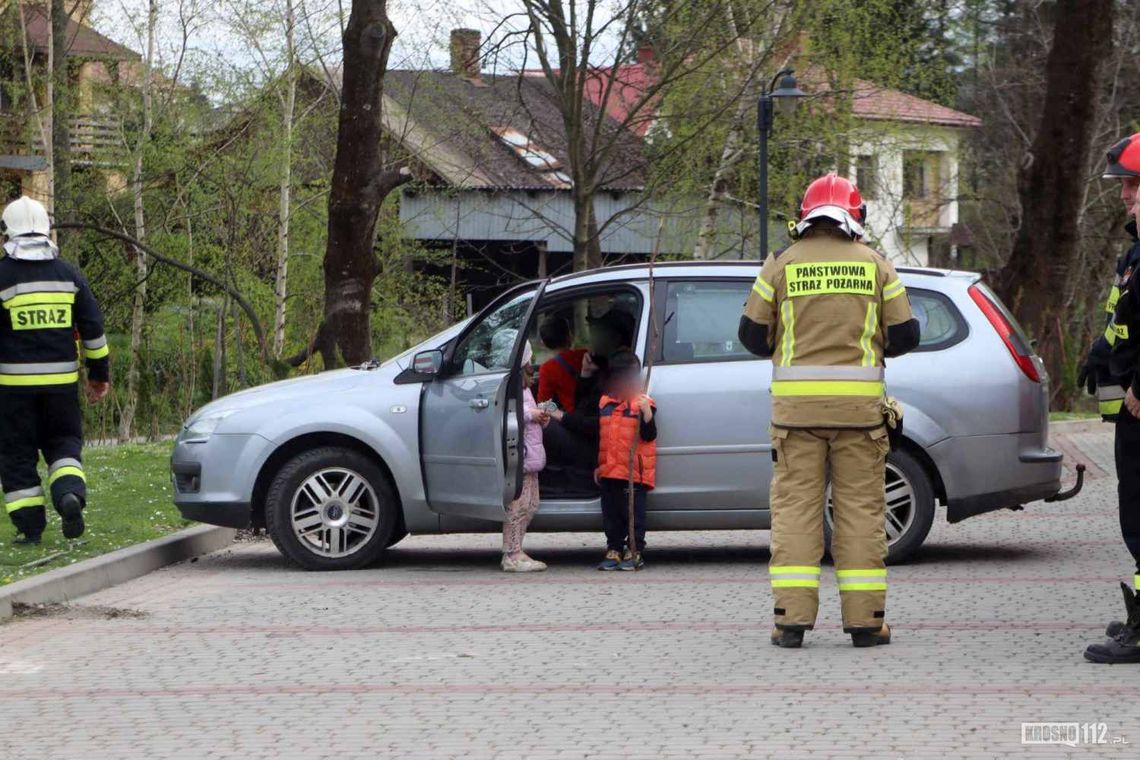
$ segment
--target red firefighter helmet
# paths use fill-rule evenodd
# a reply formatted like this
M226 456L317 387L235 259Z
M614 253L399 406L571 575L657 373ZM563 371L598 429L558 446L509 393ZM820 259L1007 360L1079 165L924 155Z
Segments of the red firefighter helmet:
M1140 177L1140 132L1119 141L1108 150L1106 156L1106 167L1102 177L1109 178Z
M862 237L864 233L863 224L865 220L866 207L862 200L860 192L854 183L832 172L814 180L805 191L799 214L799 222L796 226L797 232L801 234L811 226L812 220L825 218L834 222L849 235L854 238Z

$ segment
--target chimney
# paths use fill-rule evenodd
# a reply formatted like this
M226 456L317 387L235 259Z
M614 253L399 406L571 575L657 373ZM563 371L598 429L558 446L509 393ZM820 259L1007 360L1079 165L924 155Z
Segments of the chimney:
M638 46L636 54L636 60L638 64L645 65L653 64L655 60L655 55L653 45L649 43L643 43Z
M473 82L480 82L480 58L481 36L480 31L472 29L453 29L450 34L450 60L452 72L461 77Z

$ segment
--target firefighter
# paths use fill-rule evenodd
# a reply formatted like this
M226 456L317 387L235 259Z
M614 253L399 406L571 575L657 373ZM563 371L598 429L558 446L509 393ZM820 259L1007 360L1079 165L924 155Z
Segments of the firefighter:
M912 315L906 291L893 266L880 254L860 242L866 210L856 185L832 173L813 181L805 191L792 245L764 262L740 322L739 339L755 355L772 358L772 532L769 574L775 600L773 645L796 649L816 621L821 560L824 552L823 508L829 471L835 520L831 549L841 598L843 626L857 648L890 643L890 630L885 620L886 554L884 477L889 441L884 418L889 405L884 386L884 358L902 355L918 345L920 327Z
M41 453L47 466L47 484L66 539L78 538L85 530L82 512L86 502L85 476L81 460L82 432L78 390L80 349L86 362L88 398L97 402L109 391L109 358L101 311L84 276L71 264L60 259L58 248L49 236L50 225L45 206L25 195L9 204L1 214L7 241L0 259L0 426L0 475L6 510L18 533L15 544L38 545L46 525L45 493L37 467Z
M1102 415L1115 421L1115 462L1118 485L1119 521L1124 542L1136 562L1132 587L1121 583L1127 613L1126 620L1110 622L1106 630L1107 639L1086 649L1085 658L1095 662L1140 662L1140 504L1140 405L1135 398L1140 385L1137 375L1136 334L1140 300L1135 290L1135 273L1140 264L1140 240L1137 236L1137 215L1140 192L1140 132L1116 143L1108 151L1104 178L1120 179L1121 199L1132 217L1125 227L1132 240L1130 249L1118 260L1115 279L1105 309L1111 312L1104 335L1095 342L1079 380L1089 376L1088 387L1096 389Z

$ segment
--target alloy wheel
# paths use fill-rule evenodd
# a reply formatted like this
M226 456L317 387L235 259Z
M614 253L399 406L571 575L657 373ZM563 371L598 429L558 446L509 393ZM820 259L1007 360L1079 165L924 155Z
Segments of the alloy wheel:
M366 479L357 472L342 468L325 468L314 473L304 480L293 496L290 513L291 527L300 542L313 554L331 558L345 557L354 553L367 543L379 528L379 506L375 491Z

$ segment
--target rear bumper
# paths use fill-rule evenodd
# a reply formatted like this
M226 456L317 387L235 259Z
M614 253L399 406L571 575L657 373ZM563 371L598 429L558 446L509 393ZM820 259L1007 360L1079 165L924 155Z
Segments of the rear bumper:
M969 517L1050 497L1061 491L1062 453L1040 445L1040 434L1027 434L959 437L947 439L927 449L939 471L945 487L949 522L958 522Z

